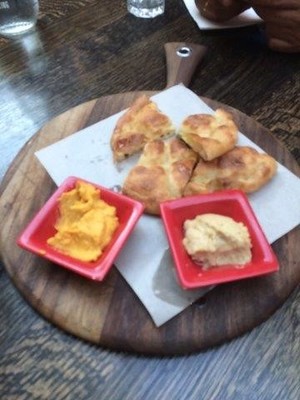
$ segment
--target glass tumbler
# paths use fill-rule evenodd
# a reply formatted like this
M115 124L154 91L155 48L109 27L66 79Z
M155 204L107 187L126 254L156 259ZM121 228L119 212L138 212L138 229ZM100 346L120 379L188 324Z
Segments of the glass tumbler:
M39 4L38 0L0 0L0 35L7 37L18 35L28 31L32 29L35 25L37 20L39 8Z
M138 17L145 18L153 18L164 13L165 5L165 0L127 0L127 8L130 13Z

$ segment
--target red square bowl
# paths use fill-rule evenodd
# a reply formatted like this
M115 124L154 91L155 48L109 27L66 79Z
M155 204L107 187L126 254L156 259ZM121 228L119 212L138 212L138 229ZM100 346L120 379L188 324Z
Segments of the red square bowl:
M102 281L112 266L114 261L143 212L144 207L141 203L123 195L96 184L88 182L83 179L74 177L69 177L59 187L35 216L22 233L17 240L17 244L21 247L56 263L85 277L95 280ZM110 205L116 207L119 221L119 225L110 243L104 250L99 259L94 262L84 262L63 254L47 244L47 239L54 235L56 231L54 225L59 215L58 204L58 199L62 193L72 190L78 180L91 184L100 190L100 195L103 200Z
M277 259L260 226L249 202L247 198L243 192L236 190L229 190L208 194L192 196L165 202L160 205L162 218L175 263L176 270L179 281L182 287L186 289L191 289L233 281L257 276L277 271L279 267ZM243 266L231 265L214 267L206 270L195 263L186 251L182 243L184 236L183 224L186 219L193 219L198 215L206 213L215 213L230 217L236 221L244 223L248 229L251 238L252 246L252 261Z

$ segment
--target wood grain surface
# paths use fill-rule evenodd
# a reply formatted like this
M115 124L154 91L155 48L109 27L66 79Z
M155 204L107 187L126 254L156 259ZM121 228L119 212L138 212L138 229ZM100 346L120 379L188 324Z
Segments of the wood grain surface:
M164 46L166 42L190 42L204 45L208 48L203 62L195 71L189 87L197 94L231 106L264 126L285 149L276 151L283 164L292 157L300 164L300 110L299 106L300 78L300 54L285 54L272 51L267 48L263 26L251 26L239 29L208 31L200 30L187 11L184 1L166 1L165 15L151 20L138 19L128 13L125 0L40 0L40 10L36 32L14 40L0 39L0 175L2 179L24 144L32 139L38 130L55 117L81 104L116 93L125 93L131 91L162 90L166 83L166 70ZM70 334L45 318L29 302L15 285L1 259L0 267L0 400L99 400L199 400L298 400L300 396L300 317L300 291L297 287L282 305L264 323L225 344L185 356L163 357L113 351ZM2 182L4 191L17 171L16 162ZM1 225L1 242L9 246L9 229L6 237ZM289 238L278 247L289 249L291 239ZM300 257L299 249L294 266L298 268ZM126 320L126 328L131 329L130 322ZM62 307L62 302L57 298L57 304ZM21 157L26 156L27 145ZM260 307L260 298L254 300ZM47 284L40 291L47 291Z
M297 264L297 243L299 243L300 231L296 229L275 243L273 247L279 259L281 270L275 274L219 286L201 300L202 308L196 302L177 317L157 329L139 300L115 269L103 283L91 281L78 276L36 256L17 248L15 244L17 236L49 197L55 188L50 177L34 156L34 152L129 106L135 98L146 92L131 92L107 96L81 105L62 114L45 125L23 149L13 163L1 188L0 210L4 211L0 216L2 223L0 241L5 265L15 284L30 304L47 319L64 330L86 340L114 350L132 351L144 354L173 355L192 353L222 343L251 329L267 319L286 299L300 280L300 270ZM240 112L212 100L204 99L212 108L223 107L228 109L232 112L240 130L274 157L285 160L285 165L294 172L299 173L297 165L267 130Z

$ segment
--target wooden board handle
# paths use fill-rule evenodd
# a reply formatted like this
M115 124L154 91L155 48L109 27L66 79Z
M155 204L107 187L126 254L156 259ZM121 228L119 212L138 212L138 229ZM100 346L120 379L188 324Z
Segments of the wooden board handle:
M192 43L178 42L172 42L170 43L166 43L164 47L165 48L167 69L167 83L166 88L170 87L177 84L182 83L187 87L188 87L194 72L197 66L204 57L207 50L205 46Z

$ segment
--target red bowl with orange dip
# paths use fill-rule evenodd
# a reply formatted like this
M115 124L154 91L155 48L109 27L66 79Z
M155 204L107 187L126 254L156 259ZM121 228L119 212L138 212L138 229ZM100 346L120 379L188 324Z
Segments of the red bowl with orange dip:
M144 207L141 203L126 196L104 187L76 177L69 177L63 182L34 217L25 228L18 238L17 243L20 247L87 278L95 280L102 281L112 267L114 261L143 213ZM111 208L115 208L115 216L117 220L117 224L111 233L111 236L100 255L92 260L85 256L80 256L80 239L83 237L86 241L86 234L89 235L89 231L94 232L98 225L102 225L101 214L96 214L95 221L92 213L85 214L84 235L81 233L74 239L72 235L75 235L73 227L71 232L67 232L68 237L66 241L67 245L60 247L59 242L65 240L65 236L58 236L55 240L56 245L50 244L52 240L58 232L58 226L65 228L68 224L70 218L65 219L60 225L58 222L62 216L63 209L61 199L75 191L79 182L82 184L81 191L84 197L84 190L82 188L89 187L89 190L94 191L92 196L99 192L99 198L109 206L109 213L111 212ZM90 201L86 198L84 198L82 204L73 205L72 213L77 213L74 208L86 207L85 202ZM73 245L75 252L70 251ZM102 236L97 233L94 237ZM62 235L66 232L62 228ZM75 239L79 241L76 246ZM73 255L78 253L78 257ZM78 196L75 192L74 197ZM68 241L71 234L71 240ZM70 250L69 254L65 253Z

